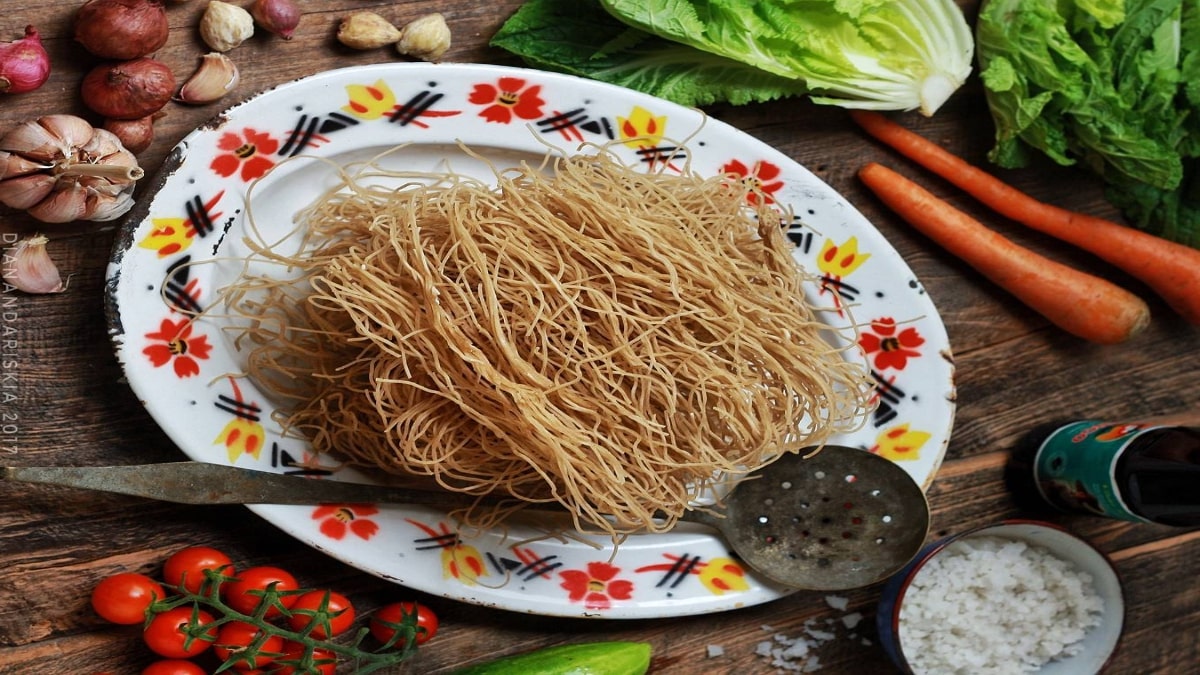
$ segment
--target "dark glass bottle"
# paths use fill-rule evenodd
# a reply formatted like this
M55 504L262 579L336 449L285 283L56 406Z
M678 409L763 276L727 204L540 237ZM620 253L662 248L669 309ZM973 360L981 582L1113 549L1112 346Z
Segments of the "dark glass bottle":
M1040 427L1015 451L1009 467L1009 480L1019 504L1029 506L1031 494L1063 511L1088 513L1127 520L1179 526L1200 525L1200 428L1147 422L1121 423L1087 420Z

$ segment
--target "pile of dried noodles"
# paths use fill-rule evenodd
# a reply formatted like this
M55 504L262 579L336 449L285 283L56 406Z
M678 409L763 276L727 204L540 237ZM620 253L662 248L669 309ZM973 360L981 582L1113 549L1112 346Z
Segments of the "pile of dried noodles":
M245 278L228 290L239 312L253 319L240 337L252 378L282 401L285 429L310 438L315 450L389 472L432 476L449 490L510 495L527 502L560 502L581 530L619 535L637 530L664 531L716 481L730 481L781 454L810 446L861 424L870 390L867 371L821 337L825 327L805 298L806 275L794 261L777 211L750 197L748 186L730 178L648 172L624 165L605 152L547 159L547 166L497 170L497 186L451 174L437 184L390 189L370 188L349 177L340 191L330 191L300 216L315 244L302 254L278 261L303 270L296 282ZM476 522L487 526L487 513L475 513Z

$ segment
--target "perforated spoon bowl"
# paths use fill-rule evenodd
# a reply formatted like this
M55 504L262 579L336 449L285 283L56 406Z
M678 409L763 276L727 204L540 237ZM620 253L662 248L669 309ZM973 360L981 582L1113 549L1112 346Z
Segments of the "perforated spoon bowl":
M761 576L784 586L813 590L843 590L869 585L899 570L917 554L928 531L929 511L922 489L894 462L862 450L829 444L814 456L786 455L742 480L712 509L693 509L682 518L718 529L733 552ZM475 502L475 498L446 491L434 491L428 483L397 486L364 485L332 480L317 480L200 462L98 467L0 467L0 479L63 485L189 504L308 504L345 502L408 503L440 508L456 508Z
M833 591L860 588L885 579L904 567L919 552L928 533L930 515L927 501L921 488L899 465L876 454L845 446L829 445L813 456L787 455L751 475L724 498L720 512L691 511L686 519L702 522L720 530L730 548L761 575L779 584L803 589Z

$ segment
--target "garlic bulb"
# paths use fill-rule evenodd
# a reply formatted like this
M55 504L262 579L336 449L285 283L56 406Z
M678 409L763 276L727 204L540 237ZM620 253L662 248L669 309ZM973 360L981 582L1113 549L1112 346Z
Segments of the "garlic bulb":
M134 155L125 148L117 136L107 130L95 128L84 119L71 115L55 114L23 122L0 137L0 202L10 207L25 210L34 218L49 223L63 223L79 220L105 221L114 219L126 213L133 205L132 193L136 183L144 174Z
M65 287L58 270L44 248L49 239L41 235L35 235L22 240L4 252L3 259L3 277L4 283L24 292L37 294L56 293L63 291Z

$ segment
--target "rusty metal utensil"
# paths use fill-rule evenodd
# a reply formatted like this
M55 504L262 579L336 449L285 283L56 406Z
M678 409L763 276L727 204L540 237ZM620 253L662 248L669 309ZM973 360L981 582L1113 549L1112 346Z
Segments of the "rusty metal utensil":
M787 455L754 473L724 498L720 515L697 511L688 515L688 520L698 521L720 530L730 548L762 575L782 585L809 590L837 591L864 587L887 578L904 567L919 552L928 533L930 514L924 491L904 469L887 458L856 448L828 444L813 456Z
M686 512L683 519L717 529L731 548L749 567L773 582L792 588L832 591L859 588L886 578L909 562L920 549L928 532L929 510L923 491L903 469L889 460L859 449L829 445L813 456L788 455L753 473L724 496L718 506ZM70 486L188 504L308 504L344 502L417 504L437 508L458 508L474 502L474 497L434 489L430 484L417 482L397 487L312 479L200 462L98 467L0 467L0 479Z

